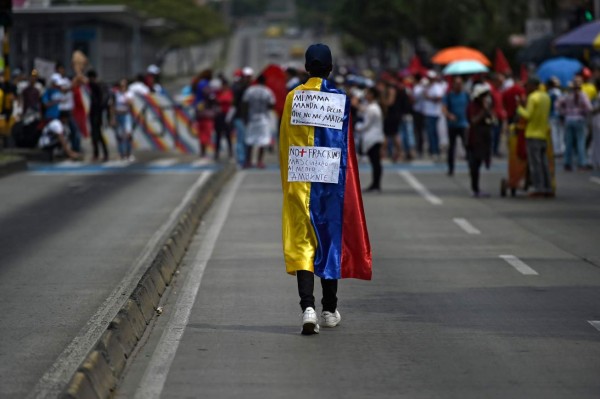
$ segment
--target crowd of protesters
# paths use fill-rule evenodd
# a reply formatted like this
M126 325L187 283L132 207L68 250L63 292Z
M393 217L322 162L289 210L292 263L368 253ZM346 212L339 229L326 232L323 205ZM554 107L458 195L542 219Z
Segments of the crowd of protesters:
M132 100L135 95L164 92L159 80L160 69L154 65L149 66L145 74L139 74L135 80L122 79L112 85L102 82L94 69L88 69L84 74L81 69L74 77L69 78L63 65L57 64L54 73L44 80L34 68L27 76L19 70L15 71L12 84L14 95L11 108L10 143L4 144L25 148L40 148L45 152L48 160L53 160L57 154L73 160L84 160L82 143L82 139L89 136L92 144L92 162L105 162L109 160L109 151L103 128L108 125L114 133L120 160L133 160L133 119L131 111ZM87 109L83 102L83 91L89 100Z

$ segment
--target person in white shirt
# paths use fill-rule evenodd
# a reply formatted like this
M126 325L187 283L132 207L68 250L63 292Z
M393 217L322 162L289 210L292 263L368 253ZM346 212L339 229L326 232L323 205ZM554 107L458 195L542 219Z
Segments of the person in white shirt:
M80 158L80 154L77 152L72 150L69 145L66 137L67 135L66 127L68 123L65 115L63 114L60 119L54 119L47 123L43 129L37 146L46 152L50 161L53 161L55 149L61 148L66 156L67 155L71 159L76 160Z
M261 75L257 79L256 84L249 87L245 92L243 96L243 107L246 124L245 133L246 153L245 168L251 167L252 163L252 150L254 146L259 148L258 153L257 168L266 168L263 162L264 148L271 144L271 118L270 113L275 105L275 97L273 92L265 85L266 81L265 76Z
M423 157L424 137L424 129L425 117L423 113L425 97L425 88L429 85L429 81L425 76L413 87L413 100L414 122L414 131L416 142L416 149L418 157Z
M361 110L362 120L356 124L356 131L360 134L363 151L367 153L372 167L372 184L365 190L366 192L381 191L381 178L382 174L381 157L381 146L384 141L383 120L383 113L378 101L379 93L376 88L372 87L367 89L365 97L367 103L365 107Z
M428 150L430 155L435 158L438 158L440 154L438 131L438 121L442 114L442 100L445 95L445 84L439 80L438 73L431 71L427 74L431 80L429 85L425 87L424 94L425 100L423 104L423 113L425 116L425 125L429 146Z

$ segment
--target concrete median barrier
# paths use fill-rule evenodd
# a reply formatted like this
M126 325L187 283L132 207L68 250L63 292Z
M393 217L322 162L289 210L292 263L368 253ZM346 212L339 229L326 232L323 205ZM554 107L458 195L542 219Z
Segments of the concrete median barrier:
M131 356L149 324L156 317L160 299L173 277L198 226L200 219L216 197L221 189L235 172L235 166L229 165L212 175L182 209L177 221L172 227L164 242L160 244L160 249L141 278L133 292L79 367L62 393L60 398L79 399L85 398L98 399L110 397L126 366L127 359Z

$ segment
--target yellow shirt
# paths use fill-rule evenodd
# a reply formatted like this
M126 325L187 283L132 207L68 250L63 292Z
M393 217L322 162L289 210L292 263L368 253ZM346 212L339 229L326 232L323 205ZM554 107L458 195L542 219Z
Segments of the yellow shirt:
M518 114L527 120L525 135L526 139L539 139L546 140L550 130L549 119L550 115L551 101L549 95L539 89L529 95L527 99L526 109L519 105L517 110Z
M595 100L598 94L597 90L594 84L587 82L589 83L583 83L581 87L581 89L591 101Z

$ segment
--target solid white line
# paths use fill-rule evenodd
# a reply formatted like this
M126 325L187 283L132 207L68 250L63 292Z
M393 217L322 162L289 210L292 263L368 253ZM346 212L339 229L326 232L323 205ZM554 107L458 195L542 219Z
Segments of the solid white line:
M200 286L206 266L211 257L218 238L229 213L230 208L240 185L246 173L238 173L233 182L223 194L223 198L219 203L214 220L206 230L211 232L204 239L200 248L195 256L193 269L189 273L180 294L174 307L174 311L162 335L136 392L134 398L142 399L160 398L165 383L172 363L174 359L186 326Z
M130 163L133 163L127 160L112 160L114 161L110 161L102 163L101 166L104 168L124 168L132 164Z
M173 210L164 224L155 232L136 259L126 275L71 342L58 357L52 366L48 369L26 398L42 398L57 397L84 359L90 350L107 328L109 323L115 316L130 296L145 271L160 249L160 244L166 237L168 233L178 221L181 212L187 204L204 184L212 172L203 172L193 185L189 188L179 205Z
M513 255L500 255L499 257L506 261L506 262L512 266L518 271L524 275L539 275L536 271L530 267L517 257Z
M190 165L194 167L204 166L208 165L213 164L213 161L210 159L206 158L202 158L192 162Z
M468 234L476 235L480 235L481 234L480 230L479 230L472 225L467 219L461 218L455 218L452 220Z
M600 321L588 321L589 325L590 324L599 331L600 331Z
M434 195L411 173L408 171L404 170L398 172L413 189L419 193L422 197L433 205L442 205L442 200L438 197Z
M161 159L154 161L151 162L147 165L154 167L166 167L174 165L178 163L180 161L176 158L167 158L165 159Z
M590 181L595 183L600 184L600 178L595 176L591 176L593 177L590 177Z

